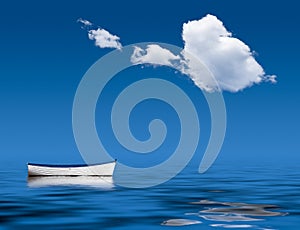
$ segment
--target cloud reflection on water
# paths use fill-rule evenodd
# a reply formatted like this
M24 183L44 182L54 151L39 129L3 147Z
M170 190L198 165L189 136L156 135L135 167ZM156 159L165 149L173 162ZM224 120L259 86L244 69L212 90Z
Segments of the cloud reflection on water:
M242 224L238 222L251 222L262 221L265 219L261 217L266 217L284 216L289 213L280 212L276 210L280 208L276 205L264 204L252 204L232 202L220 202L209 200L201 200L196 202L191 202L190 204L198 205L203 209L196 213L185 213L186 216L194 216L202 218L206 221L213 222L219 222L216 224L213 223L209 224L211 227L232 228L244 228L267 229L255 225L249 224ZM190 219L170 219L163 222L162 225L173 226L180 226L203 223L201 221L197 222L197 220ZM261 218L253 218L255 217L259 217Z

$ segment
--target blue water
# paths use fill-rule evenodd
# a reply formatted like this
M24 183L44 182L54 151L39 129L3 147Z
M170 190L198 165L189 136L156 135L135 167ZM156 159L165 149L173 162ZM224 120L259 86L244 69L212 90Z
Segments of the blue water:
M177 177L162 185L146 189L129 189L116 186L107 178L98 178L100 183L90 178L70 179L69 183L67 178L48 181L39 180L27 181L26 168L1 170L0 177L0 229L233 229L299 229L300 223L300 172L299 167L274 167L268 166L258 167L235 167L215 165L205 174L196 174L196 168L191 167Z

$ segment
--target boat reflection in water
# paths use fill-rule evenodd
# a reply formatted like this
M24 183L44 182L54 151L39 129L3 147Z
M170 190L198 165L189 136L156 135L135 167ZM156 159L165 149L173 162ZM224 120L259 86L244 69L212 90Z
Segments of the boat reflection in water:
M100 189L109 190L114 188L113 178L110 176L37 176L33 177L28 177L27 180L28 187L35 188L53 186L70 186L89 187L98 188Z

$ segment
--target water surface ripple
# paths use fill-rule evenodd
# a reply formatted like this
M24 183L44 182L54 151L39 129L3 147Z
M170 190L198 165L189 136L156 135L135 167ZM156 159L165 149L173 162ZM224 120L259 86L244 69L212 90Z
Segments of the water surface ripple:
M112 178L52 178L48 180L44 178L37 178L27 181L25 169L15 170L2 170L0 176L0 229L36 229L40 228L47 229L167 229L179 227L183 229L225 229L229 228L242 229L298 229L300 222L300 169L289 167L276 170L272 167L259 167L243 169L233 169L219 166L215 166L205 174L197 174L197 168L190 167L174 179L162 185L146 189L127 189L115 186Z

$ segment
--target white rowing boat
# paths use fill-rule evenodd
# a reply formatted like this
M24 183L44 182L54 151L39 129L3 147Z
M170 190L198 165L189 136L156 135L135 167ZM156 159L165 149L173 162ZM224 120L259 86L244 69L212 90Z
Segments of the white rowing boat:
M116 162L115 160L114 162L110 162L106 163L89 165L57 165L37 164L29 163L27 164L28 170L28 176L112 176L115 168Z

